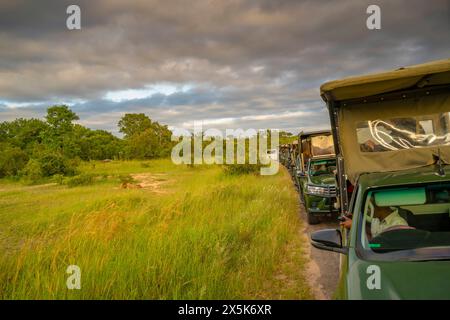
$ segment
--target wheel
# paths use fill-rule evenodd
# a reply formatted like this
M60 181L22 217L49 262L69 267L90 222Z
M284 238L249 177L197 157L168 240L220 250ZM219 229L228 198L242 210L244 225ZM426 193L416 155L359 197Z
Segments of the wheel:
M309 212L307 214L307 219L309 224L312 225L319 224L320 222L319 218L315 216Z

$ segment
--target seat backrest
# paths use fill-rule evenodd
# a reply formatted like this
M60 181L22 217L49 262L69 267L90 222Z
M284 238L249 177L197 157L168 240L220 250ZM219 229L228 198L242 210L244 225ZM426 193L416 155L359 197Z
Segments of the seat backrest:
M448 213L426 214L413 214L410 210L407 214L407 219L408 225L414 227L418 229L432 232L443 231L450 231L450 217Z

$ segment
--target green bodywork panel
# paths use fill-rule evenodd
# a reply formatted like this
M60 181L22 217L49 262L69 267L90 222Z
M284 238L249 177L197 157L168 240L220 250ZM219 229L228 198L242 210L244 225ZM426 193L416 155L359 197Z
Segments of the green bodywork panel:
M426 261L373 261L365 260L359 256L356 248L359 219L362 219L362 208L365 192L375 188L393 186L415 185L423 183L450 182L450 166L443 167L448 174L443 177L436 175L436 168L432 166L422 168L397 172L364 174L360 176L357 186L358 190L353 208L353 222L351 231L343 231L343 243L349 250L348 255L341 255L340 278L335 297L339 299L450 299L450 261L446 260ZM367 284L372 273L367 269L371 266L379 267L380 279L380 289L375 288L369 289Z

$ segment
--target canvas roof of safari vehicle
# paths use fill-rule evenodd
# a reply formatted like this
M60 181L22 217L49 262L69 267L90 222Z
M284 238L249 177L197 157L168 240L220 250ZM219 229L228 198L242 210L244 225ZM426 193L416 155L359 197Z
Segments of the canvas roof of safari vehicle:
M328 83L322 86L322 95L327 102L330 112L331 121L339 153L344 159L345 173L353 184L358 175L365 172L384 172L417 168L435 163L438 156L443 163L450 164L450 59L373 75L349 78Z
M359 76L350 77L324 83L320 88L322 98L326 101L339 101L359 98L371 96L410 88L415 86L422 87L446 84L450 83L450 59L445 59L417 65L399 68L395 70L390 71Z

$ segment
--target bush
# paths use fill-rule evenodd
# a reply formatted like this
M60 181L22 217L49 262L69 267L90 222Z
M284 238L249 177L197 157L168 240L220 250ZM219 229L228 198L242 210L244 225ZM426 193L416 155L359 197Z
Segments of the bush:
M64 176L60 174L55 174L52 178L52 180L56 183L60 185L63 185L64 183Z
M7 144L2 144L0 147L1 150L0 155L0 177L10 176L14 176L18 174L20 170L24 168L28 161L28 157L26 153L19 148L11 146Z
M74 159L68 159L57 153L44 152L36 155L37 157L29 160L24 168L20 171L20 175L26 180L28 180L34 183L44 178L49 177L53 177L52 180L57 183L63 184L63 175L75 175L75 169L78 164L78 160Z
M91 185L93 184L95 179L95 175L91 174L82 174L72 177L66 179L65 183L66 183L68 187L73 187L80 186Z
M41 166L43 176L46 177L52 176L56 174L69 175L74 175L76 170L76 166L78 165L77 160L68 159L61 155L62 154L56 153L47 152L40 155L37 159Z
M43 178L43 172L41 166L41 165L38 161L34 159L30 159L26 165L22 171L21 169L20 175L24 177L26 179L31 181L32 182L36 182L41 179Z

